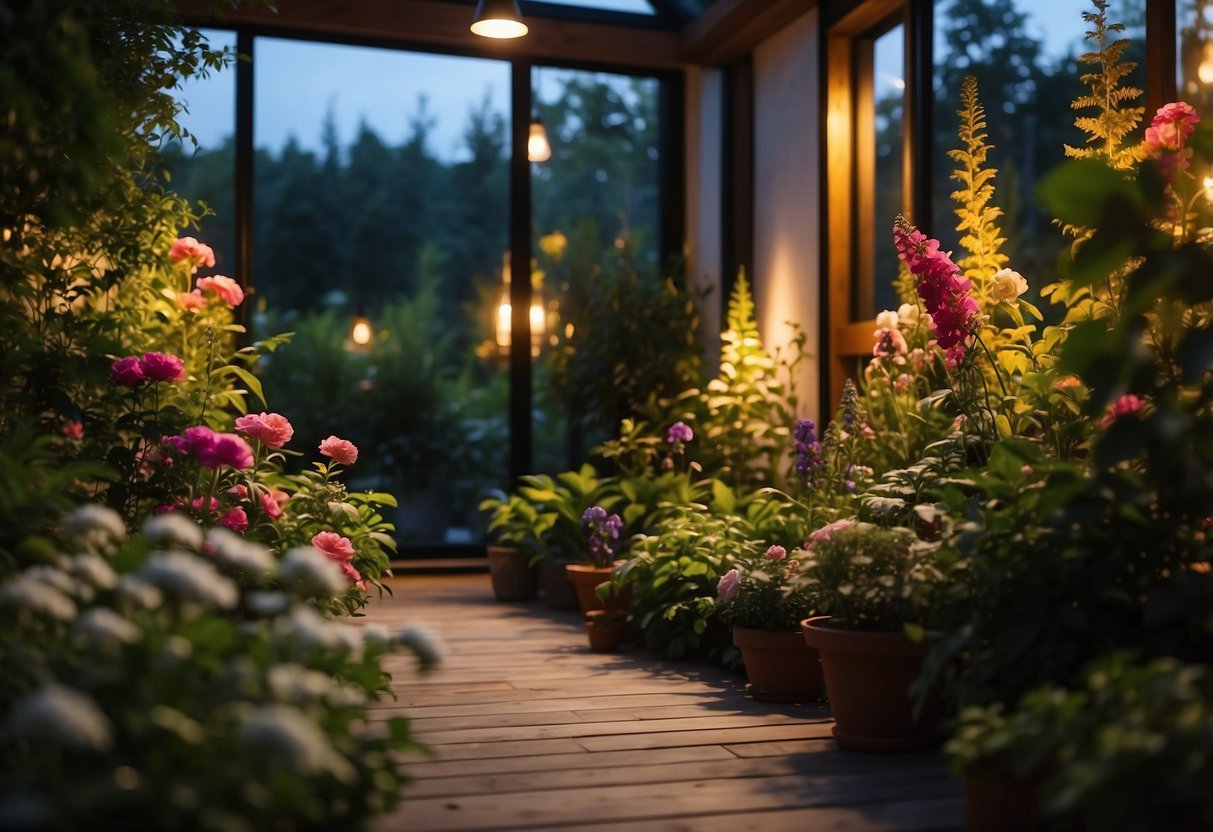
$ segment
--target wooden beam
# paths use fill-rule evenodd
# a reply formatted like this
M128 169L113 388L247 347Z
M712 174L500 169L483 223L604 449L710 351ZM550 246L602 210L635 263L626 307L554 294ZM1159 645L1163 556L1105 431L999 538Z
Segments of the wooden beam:
M854 358L860 356L870 356L874 345L874 334L876 330L875 320L867 320L847 324L835 330L833 336L833 355L844 358Z
M677 32L571 20L557 20L532 16L525 17L531 32L521 39L498 42L472 34L469 28L473 14L472 5L431 0L395 0L391 4L372 0L292 0L279 4L276 12L261 6L226 10L216 17L209 0L182 0L182 10L187 22L196 25L251 27L275 34L333 38L421 48L428 47L480 57L584 65L601 65L642 70L681 70L681 38Z
M719 65L733 62L752 52L755 47L802 15L818 6L818 0L719 0L686 28L683 37L682 59L688 63Z

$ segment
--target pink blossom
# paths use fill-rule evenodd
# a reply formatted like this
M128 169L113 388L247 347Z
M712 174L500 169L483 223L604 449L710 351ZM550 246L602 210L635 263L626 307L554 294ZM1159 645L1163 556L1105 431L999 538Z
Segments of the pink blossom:
M962 361L966 352L965 341L978 325L979 305L969 294L972 287L971 281L963 277L947 253L940 251L938 241L927 237L899 215L894 224L894 240L900 259L905 260L910 271L918 278L917 291L933 321L936 338L940 347L946 350L948 367L954 367Z
M276 449L283 447L293 436L293 425L283 416L276 413L263 413L257 414L250 414L237 418L235 422L236 430L264 444L268 447Z
M75 420L67 420L62 425L60 429L63 435L71 439L79 441L83 439L84 434L84 430L82 422Z
M855 525L854 519L845 518L833 522L812 533L806 548L812 548L813 544L824 541L829 540L834 533L851 527Z
M719 579L717 590L718 600L726 602L732 599L737 593L739 589L741 581L741 577L739 571L734 567Z
M213 430L205 426L195 426L186 429L182 434L163 437L161 441L179 452L196 458L202 453L213 445L217 436Z
M312 545L334 561L349 561L355 554L351 541L347 538L331 531L324 531L316 534L312 540Z
M176 381L181 380L184 376L184 363L182 359L170 354L149 352L139 359L140 367L145 377L153 382Z
M220 501L214 497L209 498L199 497L190 502L191 508L196 512L200 512L215 513L220 507Z
M200 242L193 237L180 237L172 245L169 252L169 257L176 261L190 260L192 267L196 269L200 265L214 268L215 262L214 252L211 247Z
M271 491L260 491L258 497L263 511L270 520L275 520L282 516L284 512L282 507Z
M172 512L177 511L179 507L173 504L161 504L153 508L153 515L160 515Z
M245 296L243 290L237 282L231 278L221 275L214 275L206 277L198 278L196 285L199 290L213 292L229 306L234 308L242 303Z
M895 390L902 391L910 387L914 379L908 374L903 373L893 380L893 386Z
M1133 394L1124 394L1115 401L1109 404L1104 414L1097 423L1098 428L1105 430L1117 422L1129 418L1139 418L1148 401Z
M771 545L764 554L765 559L773 561L782 561L787 555L785 547L778 545Z
M206 304L206 300L197 288L189 292L176 293L175 300L180 309L187 312L194 311L198 311L204 308Z
M129 356L117 360L112 364L109 374L109 380L113 383L121 386L133 388L137 386L145 380L145 375L139 356Z
M219 524L228 528L238 533L242 534L249 528L249 523L247 515L243 507L235 507L229 511L219 520Z
M875 331L874 335L876 339L873 348L872 355L877 358L891 358L896 364L905 364L905 356L910 349L903 334L897 328L883 328Z
M252 467L254 460L253 450L242 437L232 433L219 433L214 435L214 441L209 447L201 448L196 455L200 464L207 468L214 469L227 465L238 470L243 470Z
M362 584L359 588L365 589L365 584L362 583L362 577L356 568L348 561L340 561L339 564L344 574L356 585Z
M865 439L875 439L877 434L870 425L864 424L860 432L860 436Z
M346 465L353 465L358 459L358 449L353 443L347 440L341 439L334 435L330 435L320 443L319 448L321 454L333 459L335 463Z
M241 501L247 501L249 496L248 488L243 484L237 484L227 490L227 493L235 497Z
M1155 154L1161 151L1181 151L1185 143L1194 130L1200 119L1194 108L1186 102L1172 102L1158 109L1149 128L1145 132L1145 144L1147 149Z

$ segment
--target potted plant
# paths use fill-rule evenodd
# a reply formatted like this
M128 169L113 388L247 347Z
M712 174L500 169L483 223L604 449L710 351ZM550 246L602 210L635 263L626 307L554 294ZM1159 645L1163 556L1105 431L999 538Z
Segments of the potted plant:
M754 699L782 702L802 702L820 699L823 684L817 651L808 646L802 635L799 623L811 614L812 607L808 595L801 589L788 586L799 567L799 561L789 557L785 547L772 544L763 555L744 564L745 572L733 567L719 581L717 590L719 616L732 626L733 643L740 650L748 679L747 690Z
M588 561L581 563L566 564L567 575L577 594L578 602L583 614L602 609L627 612L629 600L628 587L618 587L611 583L611 576L615 569L614 548L613 542L618 539L623 522L618 514L609 514L602 506L594 505L584 511L581 521L588 531ZM598 587L605 584L600 593Z
M538 545L536 526L539 514L534 506L519 496L501 494L482 501L479 508L483 512L492 512L487 532L495 542L486 547L494 596L498 601L522 601L534 598L538 587L538 574L535 563L535 555Z
M931 544L922 544L908 528L881 527L844 518L811 534L795 586L811 596L822 615L801 622L805 641L820 652L825 685L835 720L834 735L840 746L853 750L888 753L916 750L932 746L939 698L927 695L916 706L910 696L910 687L920 675L930 641L924 638L930 592L943 581Z

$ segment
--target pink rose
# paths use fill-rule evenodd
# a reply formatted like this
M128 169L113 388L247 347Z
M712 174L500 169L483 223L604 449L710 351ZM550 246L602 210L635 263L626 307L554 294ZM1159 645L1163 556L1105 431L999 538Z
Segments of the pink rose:
M358 449L354 444L347 440L340 439L334 435L331 435L320 443L319 448L321 454L331 458L338 464L351 465L357 461L358 455Z
M1172 151L1180 151L1200 120L1194 108L1186 102L1172 102L1161 107L1156 113L1149 128L1145 131L1145 143L1148 149L1155 152L1163 150Z
M205 497L197 497L191 503L192 509L196 512L200 512L215 513L220 507L220 501L214 497L209 498L209 502Z
M247 501L249 496L247 487L243 484L237 484L227 490L227 493L235 497L241 501Z
M343 572L355 585L362 584L362 579L360 574L356 568L352 564L347 561L340 561L340 565ZM360 588L366 589L364 583Z
M169 257L176 261L190 260L194 269L201 265L212 267L216 264L213 249L192 237L181 237L174 242L169 251Z
M220 520L219 524L228 528L238 533L242 534L248 529L249 523L247 515L244 509L240 507L236 507L227 512Z
M71 439L76 440L82 440L84 435L84 430L82 422L74 420L69 420L64 422L61 428L62 434Z
M139 357L129 356L117 360L112 364L109 375L109 380L113 383L121 386L133 388L137 386L145 380L145 375Z
M227 465L240 471L252 467L254 458L252 449L245 440L236 434L228 433L214 434L214 441L210 446L199 450L196 455L200 464L207 468L216 469L223 465Z
M1106 430L1116 422L1130 418L1139 418L1148 401L1133 394L1124 394L1114 402L1109 404L1104 414L1097 423L1098 428Z
M785 547L777 545L772 545L767 550L764 556L767 560L776 561L776 562L781 561L786 558L787 554Z
M258 414L250 414L237 418L235 424L236 430L262 443L271 448L277 449L283 447L293 436L293 427L287 419L278 413L264 413Z
M231 307L239 306L243 301L245 296L243 290L237 282L231 278L221 275L216 275L199 278L196 283L198 290L209 291L215 294Z
M198 289L194 289L193 291L175 294L175 299L177 304L180 309L187 312L192 311L198 311L204 308L206 304L206 300Z
M351 560L355 553L350 540L332 531L324 531L316 534L312 540L312 545L333 560L341 562Z
M181 380L184 376L184 363L182 359L169 354L151 352L144 355L139 361L140 367L145 377L153 382L172 381Z
M205 426L195 426L186 429L181 435L166 436L161 439L162 443L175 449L180 453L196 457L214 444L217 436L213 430Z
M833 522L812 533L809 539L808 549L812 547L812 544L830 539L835 532L851 527L855 525L855 521L851 519L842 519Z
M284 512L283 509L273 493L269 491L261 491L259 494L259 501L263 511L270 520L275 520L282 516Z
M741 577L739 571L734 567L719 579L717 590L717 594L720 601L726 602L732 599L737 594L741 581Z

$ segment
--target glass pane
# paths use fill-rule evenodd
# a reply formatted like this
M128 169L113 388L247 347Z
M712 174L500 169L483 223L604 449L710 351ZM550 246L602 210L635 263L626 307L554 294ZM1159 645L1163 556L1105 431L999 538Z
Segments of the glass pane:
M1178 67L1177 88L1182 99L1192 104L1202 118L1208 118L1213 112L1213 4L1205 0L1180 0L1177 4L1178 45L1177 54Z
M949 196L957 187L951 176L956 164L946 153L958 146L957 130L960 89L964 75L974 74L986 113L988 140L993 146L987 165L997 169L995 203L1006 213L1000 220L1010 267L1022 272L1034 291L1054 279L1056 257L1067 242L1038 208L1035 197L1036 183L1064 159L1063 144L1082 146L1086 137L1076 129L1071 102L1086 90L1079 75L1093 70L1076 62L1078 56L1095 48L1083 38L1089 28L1081 13L1095 11L1089 0L939 0L936 5L934 148L932 226L922 230L941 239L946 250L956 247L954 204ZM1121 83L1145 89L1144 0L1124 0L1109 6L1109 23L1124 23L1130 44L1123 59L1137 63L1137 69Z
M590 297L602 298L622 280L658 281L661 277L659 258L660 183L658 149L658 116L659 82L653 78L536 67L533 73L537 111L551 140L551 159L532 164L534 283L544 297L545 338L535 375L535 464L540 471L563 470L582 461L588 448L618 431L618 397L604 395L591 402L569 390L586 388L568 383L570 354L589 349L585 341L594 326L604 330L610 324L591 325L587 318ZM602 376L609 387L609 369Z
M293 330L293 340L275 353L264 380L269 400L295 424L301 466L309 463L320 440L331 433L352 440L364 451L350 474L350 487L387 490L399 497L398 535L404 542L474 542L484 537L476 506L487 490L508 484L508 386L505 365L491 350L493 314L508 223L508 64L503 62L261 38L255 42L255 336ZM370 342L362 346L353 342L355 318L368 317Z
M228 67L205 78L197 77L184 83L175 98L186 108L177 119L196 141L168 142L160 149L172 178L171 189L189 200L204 202L211 213L200 220L198 229L185 231L213 247L216 259L215 272L234 277L236 269L234 176L235 172L235 68ZM236 33L222 30L202 29L210 45L217 50L225 47L235 50Z
M655 13L652 5L645 0L553 0L556 4L621 12L625 12L651 15Z
M874 316L881 310L897 307L894 280L898 272L898 259L890 233L884 230L891 227L892 218L904 210L904 158L903 151L905 130L904 117L905 92L904 71L905 63L904 26L899 24L874 41L874 65L873 88L875 141L875 183L874 216L869 218L874 230L874 280L871 306L862 317L866 319Z

